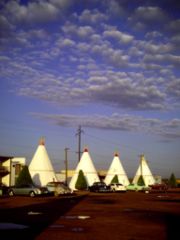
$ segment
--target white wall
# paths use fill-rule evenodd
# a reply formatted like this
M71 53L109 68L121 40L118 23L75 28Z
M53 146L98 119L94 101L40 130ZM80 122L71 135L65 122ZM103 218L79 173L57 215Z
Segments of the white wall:
M10 173L3 177L2 179L2 183L8 186L10 186L15 185L15 181L17 176L15 173L15 167L17 164L21 164L19 165L24 166L26 163L26 159L21 157L14 157L16 158L9 159L6 161L2 163L2 166L6 167L7 169Z

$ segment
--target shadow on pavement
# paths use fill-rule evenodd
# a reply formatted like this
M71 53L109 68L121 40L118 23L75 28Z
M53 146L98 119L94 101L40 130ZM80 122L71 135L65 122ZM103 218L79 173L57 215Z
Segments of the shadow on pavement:
M0 239L26 239L24 240L34 239L39 234L48 226L58 219L59 217L63 215L67 212L84 198L85 196L81 195L81 196L66 197L60 198L51 198L47 201L45 203L33 204L21 207L9 208L5 208L1 209L0 216L0 223L4 224L9 223L17 224L21 226L27 226L27 228L21 229L8 229L0 229Z
M179 239L179 228L180 216L175 214L167 214L166 218L167 230L167 239L170 240L174 240Z

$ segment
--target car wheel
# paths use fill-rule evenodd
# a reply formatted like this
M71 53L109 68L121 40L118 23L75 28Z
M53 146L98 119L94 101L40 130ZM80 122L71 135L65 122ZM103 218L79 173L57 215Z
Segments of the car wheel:
M31 191L29 194L30 197L35 197L35 195L34 191Z
M10 190L8 194L10 195L8 196L12 196L10 197L14 196L14 194L13 190Z
M54 193L55 198L56 197L60 194L56 191Z

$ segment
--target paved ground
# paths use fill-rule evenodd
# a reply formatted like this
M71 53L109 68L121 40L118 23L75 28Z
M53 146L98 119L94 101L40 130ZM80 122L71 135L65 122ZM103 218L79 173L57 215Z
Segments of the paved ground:
M26 197L0 198L0 223L9 222L26 225L29 228L22 230L0 230L0 236L6 236L6 239L31 239L44 240L48 239L83 240L117 240L121 239L134 240L152 240L179 239L180 207L180 192L160 193L152 193L148 194L137 192L128 192L126 193L109 193L105 194L91 193L81 193L76 196L67 198L61 197L30 198Z

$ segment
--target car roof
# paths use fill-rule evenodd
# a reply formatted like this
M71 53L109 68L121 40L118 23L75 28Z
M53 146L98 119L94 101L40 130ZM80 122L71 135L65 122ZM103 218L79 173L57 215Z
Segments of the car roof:
M46 183L49 184L64 184L64 182L56 181L57 182L53 181L51 182Z

